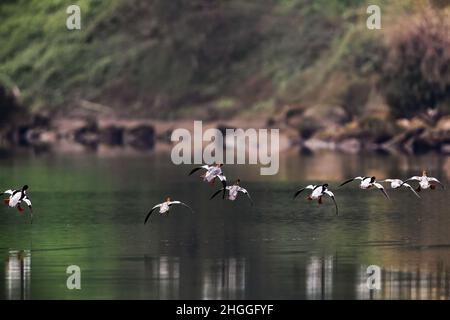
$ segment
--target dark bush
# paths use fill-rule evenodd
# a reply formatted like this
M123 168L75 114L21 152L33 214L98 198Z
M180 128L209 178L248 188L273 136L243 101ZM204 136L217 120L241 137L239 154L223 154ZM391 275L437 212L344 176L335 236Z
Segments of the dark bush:
M393 137L395 132L393 125L383 119L379 118L375 116L368 116L360 121L360 130L359 135L368 141L371 141L375 143L383 143L387 141Z
M18 114L20 108L16 99L14 95L8 90L4 86L0 85L0 126L3 127L10 123L14 116Z
M391 30L387 43L388 54L380 79L379 86L391 108L394 117L411 117L428 109L433 109L446 104L445 102L450 100L450 19L443 14L441 15L435 11L429 10L420 15L409 18L395 30Z
M365 83L362 81L358 81L360 82L355 82L349 85L348 90L343 94L342 99L342 105L349 119L353 119L359 116L363 113L364 109L369 98L370 91L371 89L370 84Z
M308 139L312 137L316 132L323 128L323 126L316 119L312 118L306 118L298 125L298 130L300 137L304 139Z

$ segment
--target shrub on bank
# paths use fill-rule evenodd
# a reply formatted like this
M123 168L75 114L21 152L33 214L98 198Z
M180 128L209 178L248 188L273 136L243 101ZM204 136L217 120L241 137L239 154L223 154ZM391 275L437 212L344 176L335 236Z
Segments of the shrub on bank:
M391 109L393 116L410 118L429 109L441 109L440 112L447 112L450 99L450 20L447 13L431 9L406 19L396 27L389 31L386 42L388 53L380 79L379 85Z
M13 119L19 115L20 111L20 107L15 96L12 91L8 89L4 86L0 84L0 128L4 129L11 123Z

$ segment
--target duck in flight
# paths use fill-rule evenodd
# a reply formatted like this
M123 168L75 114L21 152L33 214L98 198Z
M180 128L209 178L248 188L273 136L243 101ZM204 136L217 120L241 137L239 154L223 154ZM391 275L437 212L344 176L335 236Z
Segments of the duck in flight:
M246 195L248 195L247 196L251 203L252 206L253 204L253 200L252 200L248 191L240 186L240 179L237 179L233 185L224 187L225 188L220 189L213 194L210 198L210 200L217 196L219 193L223 193L222 199L227 199L232 201L236 200L237 197L239 193L240 192Z
M385 189L381 184L376 181L376 177L372 176L373 177L363 177L359 176L348 180L341 183L339 187L356 180L362 181L360 183L360 188L364 190L369 189L373 187L375 187L381 191L388 200L390 198L389 197L385 190Z
M302 192L308 189L313 191L311 193L307 198L308 201L317 200L319 204L322 204L322 197L325 195L329 196L333 201L334 202L336 215L338 215L338 207L335 198L334 194L329 190L328 189L329 185L328 184L325 184L321 185L309 185L296 191L294 195L294 199Z
M422 176L414 176L406 180L401 184L404 185L408 183L406 182L413 181L418 181L419 185L416 191L419 192L422 190L425 190L429 188L432 190L436 189L436 184L438 184L444 189L445 189L444 185L436 178L427 176L427 172L423 170Z
M189 176L198 171L199 170L206 170L206 171L201 177L203 180L209 183L214 184L215 179L217 178L221 181L223 188L226 188L226 178L223 174L221 169L223 165L224 164L217 164L213 166L205 165L198 167L194 168L189 174Z
M387 179L379 181L380 183L385 182L390 183L391 188L393 189L397 189L402 187L403 186L407 188L413 192L419 199L420 197L420 196L414 189L411 185L399 179Z
M17 208L18 212L23 212L24 210L21 206L22 202L24 202L28 207L30 211L31 222L32 224L33 214L32 205L31 201L27 195L27 190L29 189L28 185L24 185L20 190L14 190L10 189L3 192L2 195L9 195L9 198L4 199L4 203L10 207L13 208Z
M162 214L168 214L170 209L172 205L176 205L176 204L184 206L190 209L192 213L193 212L194 212L192 208L184 203L179 201L172 201L170 197L168 197L165 202L155 205L150 211L147 215L144 221L144 224L146 224L151 215L155 210L159 208L159 213Z

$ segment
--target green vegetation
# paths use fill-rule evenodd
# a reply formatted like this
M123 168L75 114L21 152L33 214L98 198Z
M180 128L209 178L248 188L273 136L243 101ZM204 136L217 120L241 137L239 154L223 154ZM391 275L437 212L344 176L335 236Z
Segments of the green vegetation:
M388 58L382 73L382 80L384 85L382 89L395 115L410 117L419 111L425 111L429 108L434 109L438 108L442 113L447 112L450 105L450 21L447 16L439 16L430 11L425 11L422 15L410 18L400 24L396 31L390 35L389 42Z
M11 120L15 121L16 119L21 117L20 113L24 110L18 103L16 98L14 94L11 90L6 87L0 86L0 112L1 116L0 119L0 133L3 133L6 123Z
M23 104L34 110L50 110L65 115L81 108L84 100L111 107L118 116L149 116L169 119L190 116L210 118L229 117L240 113L270 116L286 105L297 107L315 107L321 105L339 105L346 111L350 119L364 115L372 93L376 91L384 95L395 116L407 116L426 108L447 106L449 98L448 1L432 1L435 9L427 12L434 18L433 32L421 34L419 25L414 31L393 38L394 26L408 17L419 22L424 0L405 0L400 3L384 0L370 1L382 7L383 30L370 31L366 27L368 1L361 0L256 0L252 1L148 0L78 0L82 13L82 31L68 31L65 26L67 6L75 3L62 0L17 0L0 3L0 39L0 83L8 87L19 87ZM441 32L442 50L422 59L424 52L412 50L415 43L423 43L423 50L441 26L447 26ZM401 49L411 43L408 53ZM438 64L441 70L434 73Z

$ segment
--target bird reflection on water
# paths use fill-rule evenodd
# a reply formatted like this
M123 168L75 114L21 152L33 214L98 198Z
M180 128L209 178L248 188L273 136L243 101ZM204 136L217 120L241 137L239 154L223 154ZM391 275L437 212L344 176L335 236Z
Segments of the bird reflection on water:
M339 190L339 216L331 215L332 203L326 203L321 207L305 202L285 203L294 188L328 178L331 187L360 172L380 177L408 177L422 168L433 167L431 173L447 182L450 176L450 157L369 157L332 154L321 156L283 157L279 175L270 178L259 176L257 168L238 166L228 170L231 177L245 177L255 203L253 207L244 202L205 201L215 189L205 185L189 189L190 182L180 182L179 177L186 174L186 167L167 165L167 155L151 155L147 157L127 159L127 167L120 158L98 158L86 156L59 158L20 158L15 164L23 179L35 185L41 184L32 199L45 206L31 226L20 214L7 214L6 207L0 223L0 258L4 265L0 270L0 299L449 299L450 240L447 190L422 191L420 200L408 190L391 190L392 201L385 201L378 192L359 192L357 198L352 187ZM196 212L195 216L182 213L164 219L154 219L149 227L143 225L142 217L148 206L168 194L189 200ZM66 267L73 264L79 265L82 271L82 290L66 290ZM366 268L374 263L382 269L381 290L368 290ZM12 167L11 162L0 159L0 165L7 173ZM12 251L8 248L27 248L32 238L33 249ZM4 174L5 184L14 185L12 178ZM62 190L55 193L52 186Z
M21 250L19 251L11 250L5 262L5 273L6 295L7 299L14 300L20 300L29 299L30 295L31 273L31 254L29 250Z

